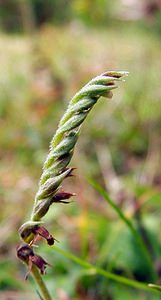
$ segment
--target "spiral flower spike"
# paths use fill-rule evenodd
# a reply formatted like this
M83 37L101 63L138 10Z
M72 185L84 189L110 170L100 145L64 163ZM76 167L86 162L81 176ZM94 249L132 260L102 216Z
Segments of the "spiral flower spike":
M18 246L17 253L18 258L25 263L28 267L29 272L26 275L26 279L30 271L31 272L43 296L44 300L53 300L41 276L45 271L48 264L42 257L34 253L33 247L35 243L40 237L45 239L49 245L53 245L56 239L50 234L46 228L42 226L42 219L46 214L53 203L69 203L69 199L76 194L62 191L59 190L64 179L72 175L73 169L68 167L73 154L75 145L79 136L81 125L94 105L102 95L103 96L111 99L113 89L117 88L116 82L121 80L128 75L128 72L115 72L111 71L100 75L93 79L87 84L72 98L64 115L60 121L58 128L51 142L50 146L49 153L44 163L42 175L40 179L38 191L35 197L33 209L30 220L26 222L20 227L19 232L20 236L24 243Z
M42 221L41 220L46 214L50 207L54 203L68 203L68 199L75 194L59 191L61 184L65 178L72 176L73 168L67 167L72 157L74 150L80 131L81 125L94 105L101 96L111 98L113 89L117 88L116 83L120 81L129 74L126 72L122 72L110 71L100 75L93 79L87 84L72 98L64 115L60 121L57 131L51 141L49 153L44 163L43 170L40 180L38 191L36 195L33 209L31 219L20 227L20 235L24 242L31 244L35 234ZM44 230L45 229L39 230L39 232ZM49 236L51 235L45 234Z

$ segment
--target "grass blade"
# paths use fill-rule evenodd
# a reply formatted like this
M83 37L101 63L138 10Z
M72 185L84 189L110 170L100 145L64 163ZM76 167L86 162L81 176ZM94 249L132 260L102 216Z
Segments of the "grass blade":
M153 265L153 262L144 242L139 234L137 230L131 221L131 220L128 219L124 213L120 208L111 198L107 192L97 183L93 180L90 179L89 181L90 183L95 189L104 199L115 211L119 217L126 225L129 229L137 242L139 246L141 251L145 258L150 271L152 275L154 281L157 279L157 275Z
M160 292L161 294L161 285L152 284L148 284L149 287Z
M63 255L64 256L82 267L88 269L94 274L99 274L107 278L119 283L135 288L147 291L152 292L152 291L158 293L157 289L153 290L148 286L148 284L139 282L135 280L129 279L125 277L114 274L103 269L87 262L85 260L78 257L74 255L69 252L58 247L54 246L53 249L56 252Z

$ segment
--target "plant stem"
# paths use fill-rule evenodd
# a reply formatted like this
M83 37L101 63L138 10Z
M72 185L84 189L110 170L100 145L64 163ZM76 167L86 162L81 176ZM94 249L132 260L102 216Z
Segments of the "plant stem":
M155 282L157 279L157 274L155 268L154 270L153 262L152 258L142 238L139 234L137 230L134 226L132 222L126 216L116 203L112 200L106 191L97 183L93 180L89 180L92 186L99 192L108 203L115 211L120 218L125 223L132 233L135 239L140 247L140 249L145 258L150 272L151 272L152 278Z
M53 300L43 280L41 275L40 274L39 270L34 266L32 268L32 273L33 277L35 280L40 289L41 293L42 293L43 297L44 300Z
M134 288L143 289L141 290L149 291L150 293L150 289L147 284L147 283L138 282L138 281L121 276L107 271L101 268L87 262L83 259L82 259L67 251L55 246L54 244L53 250L58 253L61 254L65 257L66 257L72 261L85 268L90 270L91 274L96 275L94 274L99 274L103 276L116 282L130 286ZM157 292L157 289L153 289L153 292ZM149 286L152 287L152 284ZM161 286L156 286L159 287Z

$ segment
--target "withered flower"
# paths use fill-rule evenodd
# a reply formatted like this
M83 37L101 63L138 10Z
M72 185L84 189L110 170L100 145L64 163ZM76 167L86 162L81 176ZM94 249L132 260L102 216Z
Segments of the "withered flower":
M52 201L54 203L62 203L67 204L71 202L69 201L64 201L66 200L70 198L71 198L71 197L76 195L75 193L71 193L65 192L61 191L63 192L60 192L53 196Z
M48 245L53 245L56 239L51 235L45 227L41 226L35 226L35 228L33 228L33 232L35 235L34 241L36 237L37 239L37 236L40 236L47 240Z
M48 211L50 207L53 203L62 203L67 204L71 202L67 201L63 201L70 198L71 197L76 195L75 193L59 192L56 194L53 195L55 196L49 197L49 198L38 201L38 202L35 208L35 215L41 217L45 216ZM73 176L70 172L70 175L68 176Z
M38 225L38 222L27 222L21 226L19 230L20 235L23 240L28 243L28 237L31 237L29 245L30 245L34 244L37 240L39 236L40 236L46 239L46 240L49 245L53 245L55 240L56 240L48 231L45 227Z
M29 268L29 272L31 272L33 265L33 264L39 269L41 274L45 274L45 270L47 265L50 265L40 256L35 254L32 248L27 244L21 244L17 249L17 255L19 259L20 259L27 264ZM28 275L28 272L25 277L26 279Z
M47 265L49 265L41 256L37 255L34 255L30 257L32 264L36 265L39 269L42 275L45 274L45 270Z

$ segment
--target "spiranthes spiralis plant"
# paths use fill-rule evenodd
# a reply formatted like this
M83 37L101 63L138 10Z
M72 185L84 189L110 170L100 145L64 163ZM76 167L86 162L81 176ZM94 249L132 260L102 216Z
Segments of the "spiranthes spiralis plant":
M109 71L94 78L87 84L72 98L66 111L59 123L58 128L52 140L51 140L49 153L44 163L42 175L40 179L38 191L36 194L30 220L26 222L20 227L19 232L20 236L24 243L17 247L17 257L27 264L30 271L35 279L45 300L50 300L52 299L41 276L45 271L46 267L48 264L42 257L34 253L33 247L38 237L40 236L46 239L47 242L50 246L54 244L55 239L42 224L42 219L47 213L51 205L55 203L69 203L69 199L75 194L73 193L65 192L60 190L61 184L65 178L72 176L73 168L68 166L73 154L75 145L79 136L81 125L94 105L101 96L108 98L112 98L112 90L117 88L116 82L122 80L127 74L127 72L121 71L122 72Z

